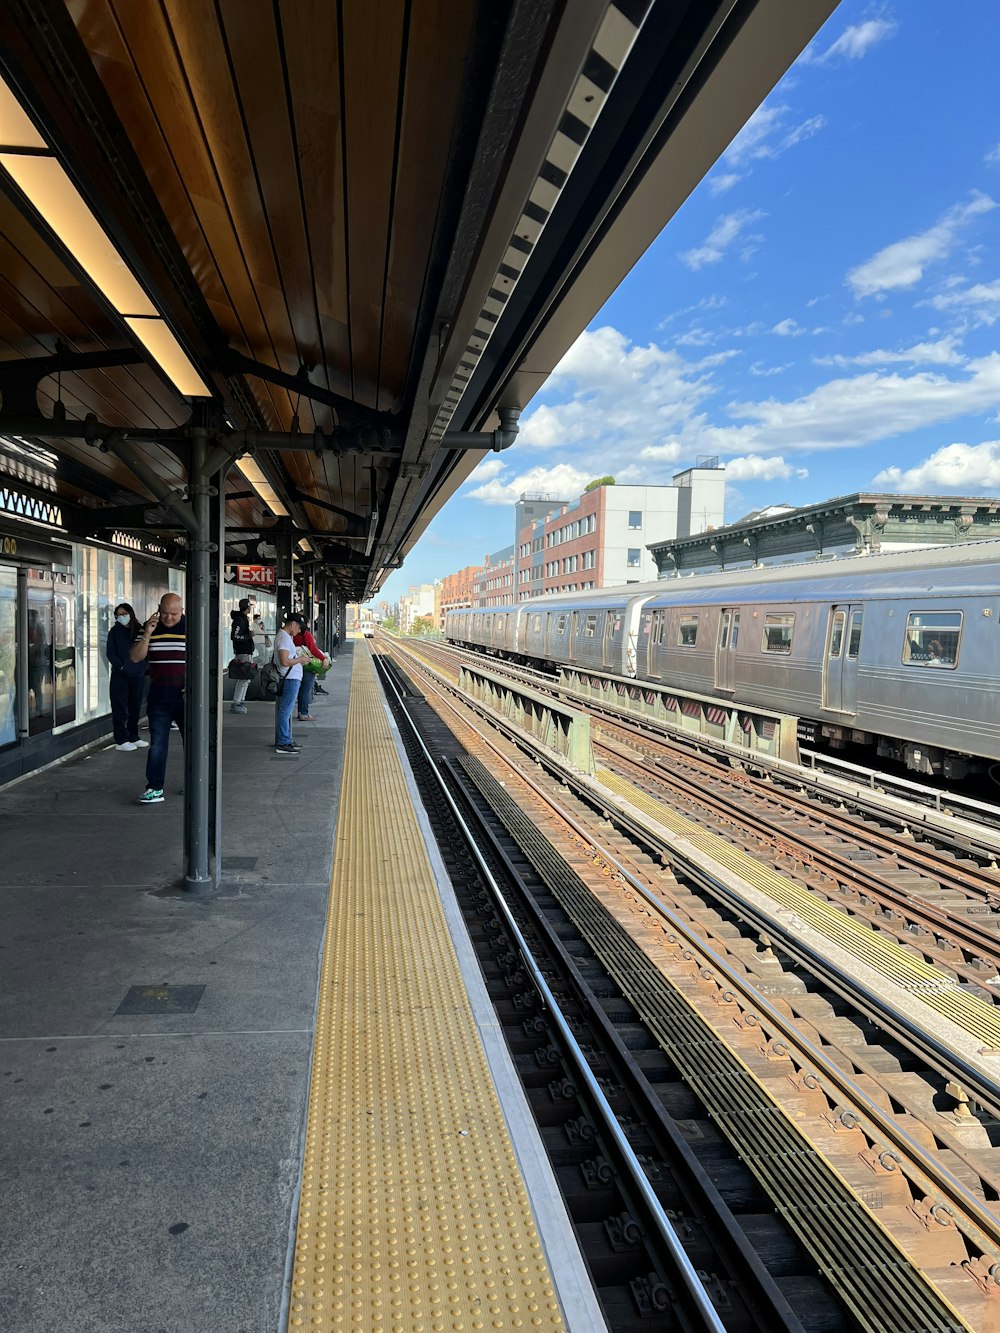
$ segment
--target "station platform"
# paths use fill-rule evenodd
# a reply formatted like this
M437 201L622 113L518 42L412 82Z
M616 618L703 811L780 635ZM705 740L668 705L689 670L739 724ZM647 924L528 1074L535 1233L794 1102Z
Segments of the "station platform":
M222 883L204 900L180 892L181 738L173 734L163 805L140 807L145 753L98 747L0 791L0 1179L0 1326L12 1333L273 1333L277 1330L597 1329L604 1326L434 848L363 640L345 643L310 723L293 727L304 748L296 759L273 754L273 705L224 718Z

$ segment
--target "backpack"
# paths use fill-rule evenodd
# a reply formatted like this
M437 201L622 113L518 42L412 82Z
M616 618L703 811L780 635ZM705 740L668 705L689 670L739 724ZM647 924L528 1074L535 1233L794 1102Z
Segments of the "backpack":
M280 668L272 661L261 667L259 681L260 686L265 698L276 698L281 694L284 678Z

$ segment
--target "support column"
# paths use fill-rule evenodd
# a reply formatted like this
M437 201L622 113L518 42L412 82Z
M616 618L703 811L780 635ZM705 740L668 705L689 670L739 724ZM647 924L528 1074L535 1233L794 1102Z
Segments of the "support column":
M184 888L191 893L207 893L216 887L219 876L221 837L221 704L220 595L224 541L224 490L229 461L209 475L206 471L208 452L205 435L196 435L191 444L189 494L196 521L186 573L187 671L185 719L184 806Z
M274 541L276 549L276 561L275 580L277 611L277 623L275 629L280 629L285 617L293 608L292 594L293 562L292 558L293 542L293 530L291 522L286 519L281 519L279 530L274 533Z

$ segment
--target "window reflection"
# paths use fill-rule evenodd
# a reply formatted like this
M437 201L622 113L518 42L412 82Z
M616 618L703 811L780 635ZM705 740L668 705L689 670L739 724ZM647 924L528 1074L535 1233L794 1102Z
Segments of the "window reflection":
M0 566L0 747L14 742L17 737L16 691L17 635L17 573L15 568L10 566Z

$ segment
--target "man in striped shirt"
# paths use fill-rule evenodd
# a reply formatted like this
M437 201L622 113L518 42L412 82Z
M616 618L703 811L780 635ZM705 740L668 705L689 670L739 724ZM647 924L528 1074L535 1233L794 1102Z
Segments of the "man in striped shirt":
M183 735L184 728L184 689L186 665L186 627L181 598L169 592L160 599L159 608L145 623L130 652L132 662L146 661L150 687L147 701L150 741L146 769L146 790L138 799L141 804L162 803L171 724L175 722Z

